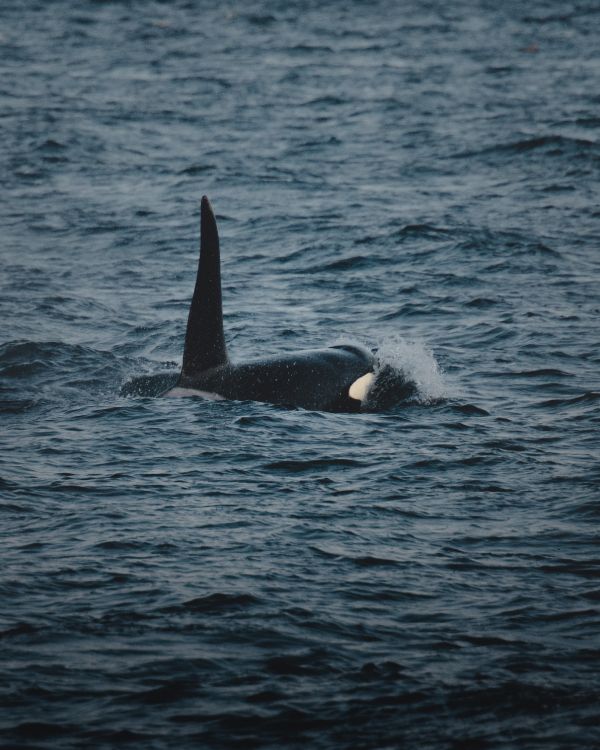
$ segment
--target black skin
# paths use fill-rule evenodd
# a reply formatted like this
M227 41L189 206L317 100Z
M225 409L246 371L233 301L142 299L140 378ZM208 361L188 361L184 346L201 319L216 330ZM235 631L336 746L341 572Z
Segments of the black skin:
M338 346L320 350L308 350L237 364L228 363L222 366L206 370L193 376L181 376L177 386L218 394L228 399L260 401L280 405L301 407L306 409L339 412L356 412L360 410L361 402L349 397L348 391L353 382L373 369L373 355L365 349L352 346Z
M374 370L374 357L369 351L360 347L340 345L321 350L308 350L235 364L229 361L224 337L221 292L219 239L216 220L208 199L204 196L201 203L201 233L200 254L194 292L190 307L185 340L182 370L176 386L216 394L233 400L251 400L317 410L340 411L359 411L361 402L349 397L349 388L357 379Z

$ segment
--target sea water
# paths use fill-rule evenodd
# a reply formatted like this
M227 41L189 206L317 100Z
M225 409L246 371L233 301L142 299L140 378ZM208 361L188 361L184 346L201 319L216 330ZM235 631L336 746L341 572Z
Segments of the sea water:
M590 748L600 746L599 344L600 12L597 2L279 2L3 1L0 10L0 158L2 178L0 257L0 745L7 748L300 748ZM329 414L257 403L155 397L176 381L197 262L200 196L209 194L220 225L225 331L233 360L353 340L378 350L382 361L415 385L401 403L357 414ZM142 375L155 390L129 388Z

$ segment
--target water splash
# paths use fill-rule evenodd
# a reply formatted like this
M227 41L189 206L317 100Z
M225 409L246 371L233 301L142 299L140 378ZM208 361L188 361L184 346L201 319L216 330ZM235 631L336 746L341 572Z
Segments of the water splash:
M161 396L174 387L178 379L179 373L170 371L153 374L148 374L134 377L122 384L120 391L121 397L144 397L153 398Z
M369 394L369 403L380 409L407 399L424 404L431 404L446 397L446 387L438 364L432 352L422 341L408 341L400 337L383 340L377 351L377 363L375 369L375 381Z

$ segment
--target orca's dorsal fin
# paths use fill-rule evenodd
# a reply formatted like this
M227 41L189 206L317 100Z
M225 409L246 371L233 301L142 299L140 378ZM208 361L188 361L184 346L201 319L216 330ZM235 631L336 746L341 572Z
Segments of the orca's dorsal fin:
M219 240L216 220L208 198L203 195L201 204L200 252L196 282L188 318L183 357L182 376L192 376L205 370L225 364L228 360L223 328L220 268L220 259Z

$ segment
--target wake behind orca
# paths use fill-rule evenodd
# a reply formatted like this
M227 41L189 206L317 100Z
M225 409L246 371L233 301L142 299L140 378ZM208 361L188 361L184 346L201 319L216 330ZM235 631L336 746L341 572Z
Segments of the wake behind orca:
M341 344L322 349L312 349L236 363L230 361L225 342L222 307L219 236L215 217L208 199L205 195L201 202L200 253L195 286L188 317L181 371L175 384L172 374L147 375L136 378L121 388L122 396L200 396L211 399L250 400L292 407L335 412L380 411L416 394L416 383L391 365L381 363L376 355L364 347L352 344Z

